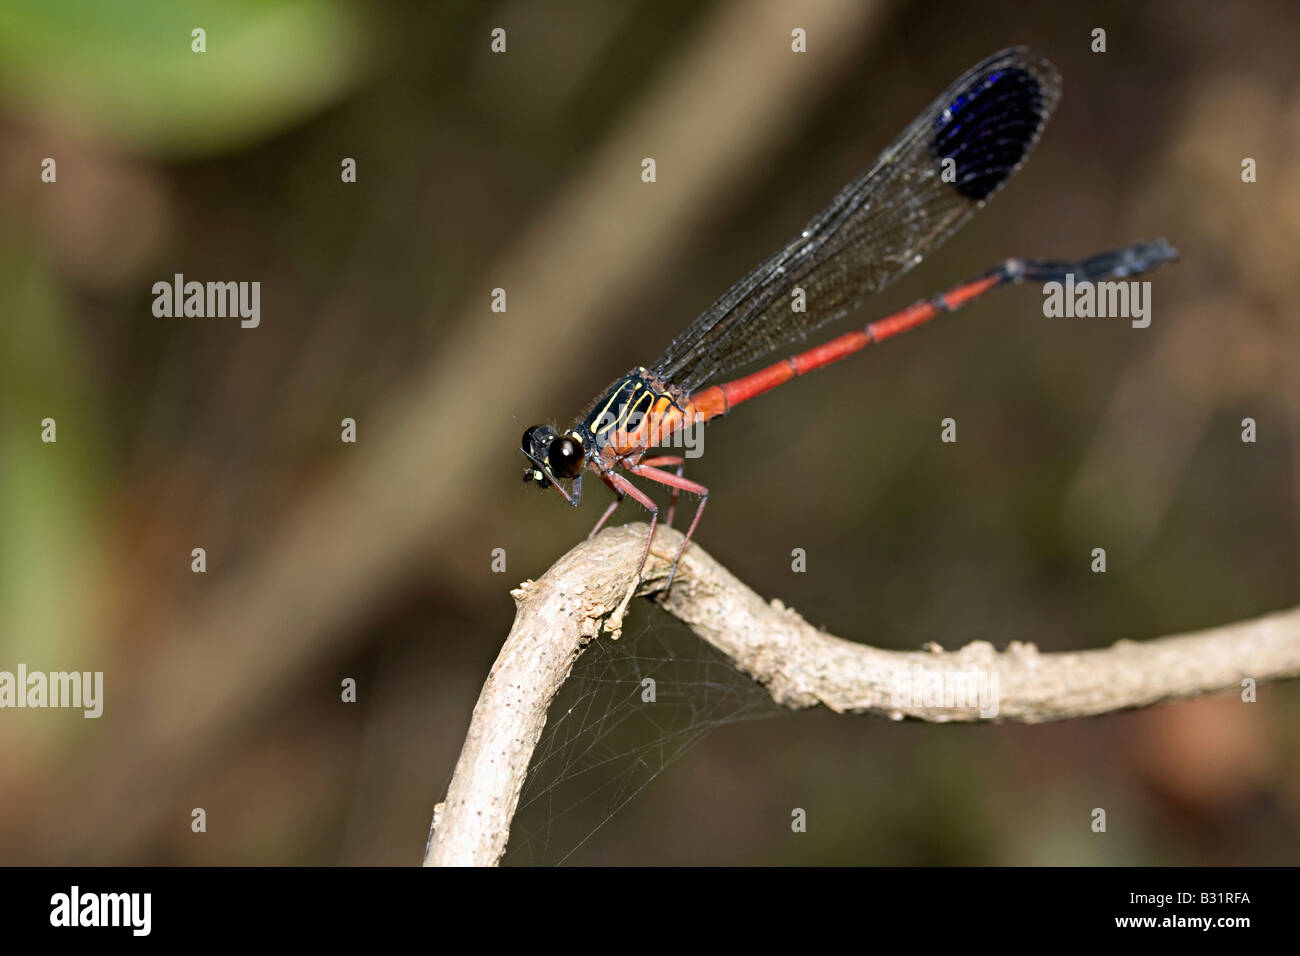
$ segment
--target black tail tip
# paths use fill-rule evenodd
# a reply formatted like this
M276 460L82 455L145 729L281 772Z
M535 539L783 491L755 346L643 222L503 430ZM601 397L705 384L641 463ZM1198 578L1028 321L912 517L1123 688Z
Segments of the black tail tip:
M1113 270L1117 275L1132 274L1139 274L1153 269L1162 264L1180 261L1180 251L1168 242L1166 238L1161 237L1151 242L1136 244L1123 251L1123 262Z
M1167 262L1176 262L1180 260L1181 255L1178 249L1170 244L1164 237L1160 237L1151 244L1161 257L1158 261Z

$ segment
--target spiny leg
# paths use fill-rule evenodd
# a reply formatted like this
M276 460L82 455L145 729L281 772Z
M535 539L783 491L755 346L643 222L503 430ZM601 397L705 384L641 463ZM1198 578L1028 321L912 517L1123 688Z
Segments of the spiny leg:
M658 506L651 498L620 474L613 472L606 472L602 477L616 492L625 494L630 496L648 510L651 516L649 533L646 544L637 572L637 585L639 585L650 551L658 518Z
M685 458L678 456L658 456L641 460L638 464L644 466L677 465L676 476L681 478L684 470ZM681 491L679 487L674 487L672 493L665 521L666 526L671 527L673 523L676 507Z
M630 472L676 489L700 495L700 501L695 514L671 567L670 573L664 592L669 590L673 581L678 563L695 530L708 499L708 488L690 480L642 463L628 468Z
M607 474L602 474L602 479L614 492L616 496L615 500L609 505L601 517L588 535L588 540L594 537L602 528L625 497L624 492L620 491L610 480Z

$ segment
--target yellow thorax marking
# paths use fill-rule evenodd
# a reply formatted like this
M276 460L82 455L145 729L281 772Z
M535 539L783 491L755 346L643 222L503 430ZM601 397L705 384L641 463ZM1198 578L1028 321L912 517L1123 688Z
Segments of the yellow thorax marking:
M617 417L610 416L610 410L630 385L632 389L632 395L645 386L641 383L629 380L625 382L611 394L606 404L594 420L596 426L592 434L600 435L608 431L620 423L625 414L626 404L624 406L624 412Z
M658 396L646 386L643 391L635 397L633 401L629 403L628 409L624 417L625 426L635 420L635 427L639 428L645 422L644 411L639 419L635 417L640 409L641 405L645 404L645 411L649 411Z
M640 415L640 420L635 422L637 428L647 421L644 416L651 411L657 401L665 401L671 405L671 399L666 393L661 395L642 382L629 380L613 392L595 420L594 435L602 435L614 428L627 429L630 422ZM611 414L611 409L626 395L616 414Z

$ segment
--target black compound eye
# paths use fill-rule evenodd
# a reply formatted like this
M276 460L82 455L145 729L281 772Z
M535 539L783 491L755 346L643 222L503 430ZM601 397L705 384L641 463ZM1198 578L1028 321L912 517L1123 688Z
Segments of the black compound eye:
M546 456L548 448L557 436L555 429L548 425L537 425L529 428L523 434L521 445L523 452L531 459L540 460Z
M564 437L554 440L550 446L547 459L552 470L556 475L567 478L575 478L581 471L585 455L582 445L571 437Z

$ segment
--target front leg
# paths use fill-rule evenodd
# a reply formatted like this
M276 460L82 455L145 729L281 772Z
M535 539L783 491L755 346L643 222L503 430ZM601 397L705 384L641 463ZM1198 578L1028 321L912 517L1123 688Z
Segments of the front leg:
M588 540L594 537L602 528L614 512L625 497L625 493L619 490L609 478L609 473L602 473L601 477L605 484L613 491L616 496L615 500L609 505L599 520L588 535Z
M649 511L651 516L649 533L646 544L637 573L637 585L641 581L644 568L648 558L658 519L658 507L652 499L620 474L613 472L608 472L604 477L613 489L617 492L629 495Z

